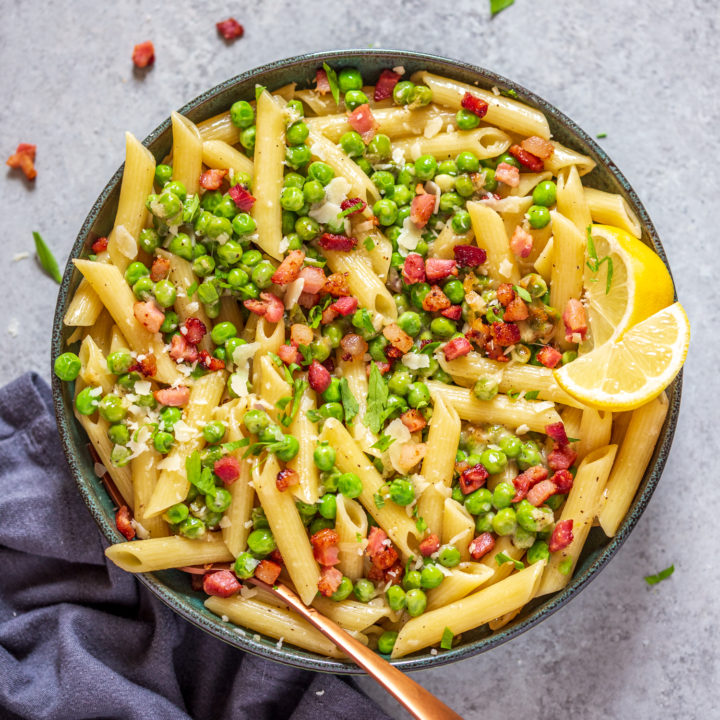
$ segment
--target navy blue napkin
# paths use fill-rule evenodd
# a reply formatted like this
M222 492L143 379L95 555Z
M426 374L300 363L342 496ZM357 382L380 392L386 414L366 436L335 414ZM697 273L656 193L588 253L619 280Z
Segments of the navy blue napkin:
M161 719L314 720L387 720L387 716L369 699L339 677L315 674L259 659L216 640L174 614L133 577L108 562L103 555L104 541L75 487L61 449L47 384L37 375L28 373L0 390L0 718L82 719L86 718Z

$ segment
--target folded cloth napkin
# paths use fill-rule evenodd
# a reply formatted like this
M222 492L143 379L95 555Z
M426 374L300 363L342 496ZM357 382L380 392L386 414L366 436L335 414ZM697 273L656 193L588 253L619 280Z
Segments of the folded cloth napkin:
M165 606L131 575L119 570L103 556L105 543L77 491L63 455L54 418L49 387L38 375L27 373L0 391L0 718L82 719L87 718L139 719L230 718L237 720L352 720L387 720L387 716L369 699L338 676L320 675L266 661L231 647L193 627Z

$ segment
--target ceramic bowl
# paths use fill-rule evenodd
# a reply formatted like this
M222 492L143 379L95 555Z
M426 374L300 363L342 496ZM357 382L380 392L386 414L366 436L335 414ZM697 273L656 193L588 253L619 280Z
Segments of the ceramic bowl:
M605 152L570 119L546 101L521 86L487 70L458 61L420 53L386 50L349 50L313 54L281 60L244 73L219 84L185 105L180 112L196 123L228 109L235 100L253 98L256 83L273 89L294 81L301 87L311 87L316 71L325 61L335 68L357 66L367 82L373 83L382 69L403 65L408 75L421 68L484 88L514 89L521 101L541 110L547 117L555 140L592 157L598 165L587 178L592 186L623 195L642 223L642 241L653 248L667 265L665 253L652 223L634 190ZM460 645L432 656L429 648L392 662L404 671L430 668L468 658L498 646L546 619L580 593L612 559L637 523L659 481L669 452L678 416L681 393L681 376L668 389L670 408L652 458L634 500L616 536L608 539L598 527L591 530L572 580L564 590L531 602L512 622L494 633L485 626L463 634ZM307 669L347 674L363 672L357 667L285 644L278 649L275 639L235 632L235 628L204 608L202 594L192 590L189 575L175 570L138 575L149 590L184 618L214 636L241 649L280 662ZM72 386L52 378L56 416L64 450L77 486L104 537L111 543L123 540L115 527L113 503L94 471L94 462L88 450L86 435L73 415ZM108 234L113 224L123 168L119 168L99 195L79 233L69 258L75 258L87 253L88 239ZM68 259L57 304L52 334L52 360L65 350L65 342L71 331L61 322L80 277ZM167 154L172 143L169 117L143 141L159 160Z

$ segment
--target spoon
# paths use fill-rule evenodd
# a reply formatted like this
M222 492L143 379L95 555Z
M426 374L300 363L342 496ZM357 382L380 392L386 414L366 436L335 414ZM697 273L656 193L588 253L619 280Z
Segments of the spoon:
M393 696L418 720L464 720L456 713L427 690L388 662L379 655L345 632L340 626L311 607L307 607L295 593L282 583L276 583L272 586L255 578L248 578L244 582L250 582L263 589L282 601L308 621L347 654L388 692Z

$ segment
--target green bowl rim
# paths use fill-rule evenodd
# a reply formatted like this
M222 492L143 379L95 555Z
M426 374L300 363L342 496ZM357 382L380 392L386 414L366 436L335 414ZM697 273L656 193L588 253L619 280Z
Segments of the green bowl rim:
M598 167L610 173L623 189L626 198L639 217L645 234L669 270L667 258L654 226L633 188L604 150L572 120L549 103L524 87L493 72L464 62L430 54L403 50L381 49L352 49L312 53L279 60L244 72L217 85L183 106L178 112L186 114L197 109L220 93L236 85L282 69L288 69L310 63L357 61L367 57L385 61L387 67L395 67L404 61L429 62L442 66L450 77L459 70L470 73L502 89L515 89L523 101L535 106L586 145L598 162ZM528 616L491 635L434 655L429 654L429 648L422 654L390 661L404 671L437 667L471 657L503 644L541 622L586 588L622 546L644 511L661 477L672 442L678 418L682 384L682 372L670 387L670 406L655 453L657 457L645 475L640 490L617 533L584 571L573 577L568 586L537 606ZM50 359L54 406L64 452L83 499L107 541L113 543L123 539L101 508L73 453L68 419L73 416L63 401L60 382L52 372L52 362L62 351L63 318L67 306L74 268L71 259L80 255L97 217L122 178L124 163L114 174L93 205L79 232L66 265L54 316ZM288 644L281 648L255 641L248 630L241 636L218 618L210 620L201 615L153 574L141 574L137 577L162 601L194 625L229 644L259 656L303 669L340 674L365 674L359 667L296 649ZM169 117L142 141L147 147L170 129Z

